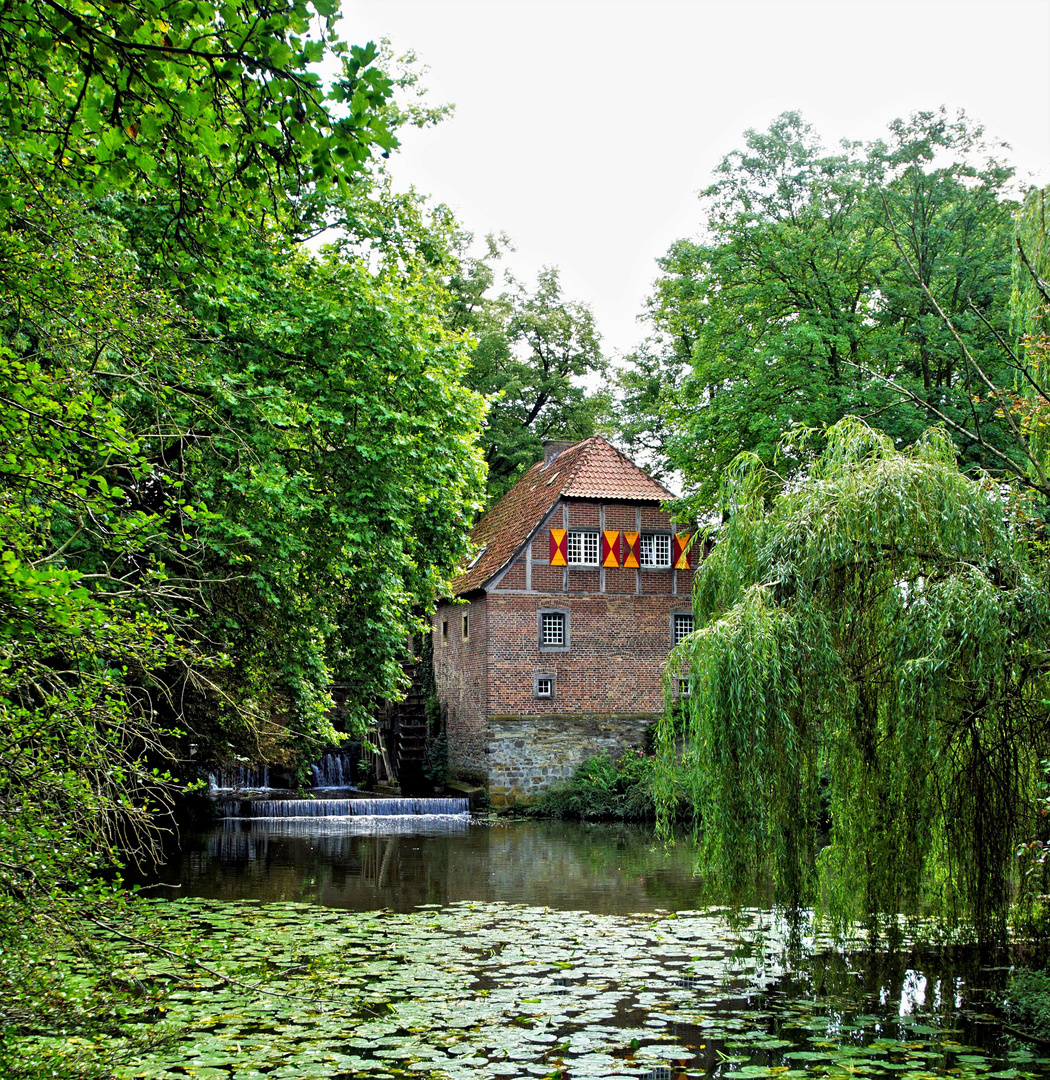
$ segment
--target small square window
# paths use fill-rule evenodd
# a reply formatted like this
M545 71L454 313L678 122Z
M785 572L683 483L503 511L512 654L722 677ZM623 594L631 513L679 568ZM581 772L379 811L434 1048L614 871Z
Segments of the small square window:
M462 636L463 640L469 640L469 615L462 615Z
M677 646L683 639L694 631L694 617L692 613L673 613L672 618L672 646Z
M563 646L565 642L565 618L562 612L546 612L541 615L541 644L549 646Z
M568 652L570 647L570 625L569 612L565 610L539 610L537 614L537 642L539 651Z
M649 534L642 534L639 540L639 562L642 567L657 568L671 568L671 534L657 533Z
M550 676L537 676L535 682L535 696L538 698L552 698L554 695L554 679Z
M678 699L683 700L690 698L691 693L691 680L687 678L679 678L677 681Z
M599 566L599 532L570 531L567 536L567 561L568 565Z

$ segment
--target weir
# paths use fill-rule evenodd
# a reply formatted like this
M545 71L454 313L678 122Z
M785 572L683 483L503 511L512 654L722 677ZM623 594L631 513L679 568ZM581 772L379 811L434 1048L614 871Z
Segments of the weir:
M465 798L359 798L355 799L219 799L215 805L221 818L278 818L435 815L466 815L469 811L469 800Z

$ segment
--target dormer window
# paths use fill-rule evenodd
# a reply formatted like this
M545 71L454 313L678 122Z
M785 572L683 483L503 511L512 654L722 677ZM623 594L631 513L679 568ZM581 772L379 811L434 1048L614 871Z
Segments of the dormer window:
M480 560L487 550L487 544L480 549L467 565L466 570L472 569Z

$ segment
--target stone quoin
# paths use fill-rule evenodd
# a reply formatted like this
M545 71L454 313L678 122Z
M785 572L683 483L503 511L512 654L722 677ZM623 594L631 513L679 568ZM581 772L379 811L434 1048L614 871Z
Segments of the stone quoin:
M645 730L663 709L662 673L672 644L693 628L691 601L695 556L687 528L673 524L661 505L672 495L600 436L573 443L545 443L544 456L480 521L471 534L479 554L452 583L452 596L437 603L432 625L435 680L447 728L452 777L486 784L494 807L528 802L553 783L566 779L590 755L641 744Z

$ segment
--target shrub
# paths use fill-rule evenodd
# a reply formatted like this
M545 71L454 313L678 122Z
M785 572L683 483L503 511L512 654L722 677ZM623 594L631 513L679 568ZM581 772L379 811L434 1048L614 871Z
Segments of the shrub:
M549 789L529 811L534 816L584 819L651 820L655 815L652 784L654 758L635 748L628 748L614 760L607 751L589 757L577 769L570 780Z
M1010 1022L1027 1033L1043 1040L1050 1039L1050 972L1027 969L1019 969L1011 976L1008 986L1001 999L1001 1005Z

